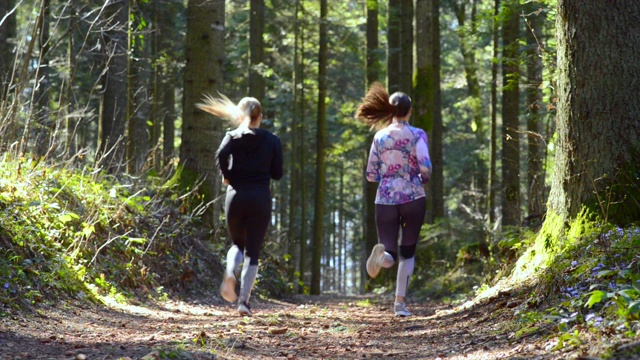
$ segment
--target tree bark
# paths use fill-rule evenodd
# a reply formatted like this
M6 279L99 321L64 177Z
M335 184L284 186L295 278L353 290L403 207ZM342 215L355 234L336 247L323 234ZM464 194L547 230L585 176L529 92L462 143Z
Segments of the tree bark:
M0 19L5 19L1 27L0 25L0 101L5 100L7 96L10 82L12 78L13 68L15 57L12 52L13 46L10 41L16 37L16 27L17 29L16 17L15 0L4 0L0 2Z
M624 225L640 219L640 170L637 162L640 157L640 102L637 97L640 92L640 63L637 58L640 47L640 2L594 2L571 0L559 0L557 5L558 73L557 151L549 204L550 210L567 219L575 218L585 207L605 221Z
M414 62L413 60L414 42L414 32L413 25L414 15L413 0L400 0L400 68L395 70L399 72L400 82L399 87L401 91L407 93L411 98L413 86L412 82Z
M401 8L401 0L388 0L388 14L387 37L387 87L390 94L400 90L401 82L400 72L401 62L400 54L401 54L400 24Z
M543 12L536 12L535 6L528 6L529 12L527 38L528 49L527 54L527 88L526 92L527 126L527 184L526 182L528 218L534 217L541 218L544 211L544 177L543 164L546 145L541 130L541 117L540 110L542 106L542 99L540 87L542 80L542 63L540 46L543 39L542 29L544 17Z
M375 200L377 189L377 183L367 181L365 176L367 157L369 153L369 147L373 140L375 132L370 131L364 144L363 152L364 156L363 179L365 196L363 229L364 237L364 250L360 266L360 275L362 279L368 279L365 266L367 254L378 242L375 218ZM366 0L366 13L367 17L366 34L367 43L366 46L366 86L365 93L370 85L375 81L379 81L381 69L381 49L379 48L378 29L378 23L379 7L378 0ZM363 288L359 290L363 292L367 289ZM367 283L363 280L362 284Z
M215 96L223 90L224 41L225 0L190 0L187 9L186 65L184 77L183 122L180 161L182 168L181 183L184 188L191 188L200 178L205 180L200 190L206 202L217 199L220 192L221 179L216 170L215 153L222 137L222 128L221 121L202 111L197 110L195 106L206 93ZM220 220L219 216L222 206L222 201L213 202L211 215L214 228L218 228Z
M516 225L521 225L520 194L520 186L519 182L520 168L519 93L519 78L518 57L519 17L517 0L508 0L503 8L504 22L502 31L503 41L503 86L502 109L502 188L502 225Z
M125 133L127 120L128 98L128 74L129 54L128 42L129 0L121 0L109 3L105 10L105 18L110 20L106 26L109 30L105 32L104 42L106 70L102 78L103 90L100 118L98 153L98 165L111 173L118 173L125 169L125 158L126 142Z
M317 123L316 146L316 186L314 220L313 247L311 290L311 295L320 295L321 267L322 246L324 238L324 211L325 193L326 185L325 181L326 177L325 153L326 141L326 104L325 99L327 95L327 50L328 46L327 29L327 0L320 0L320 43L318 61L318 108Z
M490 161L489 170L488 193L488 212L489 224L491 228L496 220L496 193L498 182L496 173L497 153L497 128L498 96L497 88L498 80L498 58L499 36L499 23L498 18L500 11L500 0L495 0L494 5L494 16L492 30L492 34L493 60L491 68L491 107L490 130Z
M250 61L249 84L249 90L250 96L255 97L258 101L262 102L265 94L265 82L262 68L264 60L264 44L263 37L265 21L265 5L264 0L250 0Z

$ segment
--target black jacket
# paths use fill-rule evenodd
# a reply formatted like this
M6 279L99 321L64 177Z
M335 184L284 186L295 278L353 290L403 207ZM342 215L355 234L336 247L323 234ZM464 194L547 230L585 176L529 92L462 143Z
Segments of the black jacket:
M266 130L258 128L249 131L237 129L226 133L216 154L216 162L224 178L229 179L230 185L236 188L247 185L252 186L269 185L270 179L279 180L283 175L283 159L281 143L279 137Z

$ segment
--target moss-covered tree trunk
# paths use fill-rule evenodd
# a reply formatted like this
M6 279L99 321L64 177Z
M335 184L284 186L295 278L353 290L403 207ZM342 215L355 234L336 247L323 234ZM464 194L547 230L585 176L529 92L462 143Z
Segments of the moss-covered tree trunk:
M200 180L204 180L200 188L206 202L216 199L219 192L221 180L216 170L215 152L221 140L221 121L206 113L196 109L195 104L201 101L205 93L215 96L223 90L224 38L225 0L190 0L187 9L186 64L184 79L182 142L180 152L180 163L182 170L180 182L182 186L188 188L195 184ZM212 214L214 227L218 226L222 201L215 201L213 205Z
M488 191L488 215L490 228L496 220L496 195L498 182L496 173L497 157L497 124L498 102L497 81L498 83L498 64L497 60L498 56L499 40L499 23L498 19L500 6L500 0L495 0L494 5L494 16L492 30L493 61L491 68L491 106L490 123L489 168Z
M400 72L399 70L401 65L400 56L401 51L400 46L400 26L401 4L401 0L388 0L388 14L387 37L387 86L390 93L400 91Z
M611 222L623 224L640 219L640 66L638 59L640 49L640 2L635 1L613 2L565 0L559 0L556 24L558 44L558 97L556 161L549 203L549 209L565 219L575 217L584 206Z

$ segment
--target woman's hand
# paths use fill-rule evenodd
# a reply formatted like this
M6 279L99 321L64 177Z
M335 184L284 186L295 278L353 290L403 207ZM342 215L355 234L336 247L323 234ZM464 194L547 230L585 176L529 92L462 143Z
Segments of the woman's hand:
M223 184L225 185L229 185L230 183L229 179L225 178L223 178Z

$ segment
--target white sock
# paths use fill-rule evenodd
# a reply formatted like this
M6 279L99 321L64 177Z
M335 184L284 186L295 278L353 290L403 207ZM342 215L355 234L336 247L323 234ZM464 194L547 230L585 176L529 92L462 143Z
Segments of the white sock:
M228 251L226 261L227 261L226 268L227 276L230 276L236 271L243 260L243 254L237 246L233 245Z
M241 280L240 293L238 299L238 303L249 302L249 301L258 271L258 265L250 265L250 257L245 257L242 271Z
M415 256L408 259L400 258L397 275L396 290L396 296L406 296L406 292L409 284L410 279L414 270Z
M383 267L388 268L392 267L393 266L395 262L392 255L389 253L385 251L384 256Z

